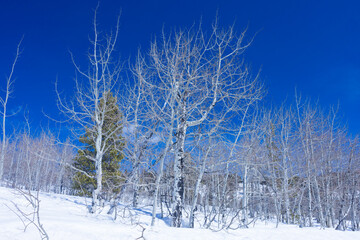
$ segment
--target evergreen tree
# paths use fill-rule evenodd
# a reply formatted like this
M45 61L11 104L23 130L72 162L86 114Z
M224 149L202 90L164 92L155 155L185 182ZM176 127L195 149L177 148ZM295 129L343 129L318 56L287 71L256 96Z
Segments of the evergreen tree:
M117 104L117 100L110 91L100 100L100 105L105 107L105 114L104 119L105 119L102 130L103 135L102 137L102 141L106 141L107 150L103 157L102 165L103 173L102 178L103 186L103 190L102 192L103 198L108 199L114 194L118 193L120 190L120 185L123 180L122 174L120 170L120 164L124 157L122 152L124 147L125 142L122 136L122 115ZM73 176L73 188L78 195L91 197L93 191L96 187L95 168L95 163L91 158L95 158L96 152L95 145L96 133L93 129L87 128L84 135L78 141L84 145L84 149L79 150L74 162L74 167L87 173L87 175L79 171Z

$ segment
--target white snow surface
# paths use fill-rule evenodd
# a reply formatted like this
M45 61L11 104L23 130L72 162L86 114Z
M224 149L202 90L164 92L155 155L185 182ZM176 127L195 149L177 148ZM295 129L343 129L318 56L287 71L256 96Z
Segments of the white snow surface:
M145 207L131 212L133 217L129 217L129 210L122 211L116 221L113 221L113 217L106 214L106 208L99 214L89 214L86 205L86 199L81 197L62 195L50 193L40 193L40 214L42 223L51 240L69 240L73 239L79 240L84 239L88 240L111 239L121 240L140 238L142 231L142 227L146 228L143 235L146 240L195 239L204 239L208 240L223 239L262 240L341 240L360 239L360 232L343 231L337 231L333 229L305 228L300 228L295 225L290 225L280 224L277 229L274 223L270 222L265 223L257 221L255 226L245 229L214 231L207 229L172 228L167 224L166 220L158 219L154 227L149 226L151 219L151 207ZM24 233L24 226L16 214L9 209L10 208L16 211L13 203L16 203L20 209L30 211L23 196L17 194L17 190L0 187L0 240L6 240L19 239L23 240L30 239L40 239L40 235L34 226L29 226ZM120 215L126 213L126 218ZM138 222L141 226L134 224Z

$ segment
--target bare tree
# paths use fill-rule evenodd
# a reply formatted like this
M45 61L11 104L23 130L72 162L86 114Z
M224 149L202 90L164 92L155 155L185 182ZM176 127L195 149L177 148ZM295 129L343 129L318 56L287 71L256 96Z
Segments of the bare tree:
M88 52L89 68L85 73L75 62L74 58L72 57L74 65L80 77L75 79L76 87L75 99L71 102L64 101L57 89L58 99L58 104L60 111L66 115L70 121L76 124L80 130L73 130L74 135L77 139L84 134L85 129L90 133L96 154L96 156L86 155L87 158L95 163L95 172L96 187L93 192L92 201L92 206L89 211L94 213L100 205L102 188L102 174L103 176L102 164L103 158L110 146L109 141L121 137L115 135L122 126L120 123L116 129L105 129L104 126L105 121L108 117L105 112L109 110L109 103L108 98L111 97L109 93L113 91L115 96L117 95L115 87L119 77L121 66L115 54L115 47L118 39L119 27L119 17L114 31L104 37L100 36L97 26L97 9L96 9L93 23L94 33L93 39L91 39L92 49Z
M124 151L127 158L132 165L132 169L126 179L126 185L132 185L133 199L132 203L133 207L137 207L140 190L140 172L142 169L151 167L151 161L157 161L157 146L160 141L158 139L160 138L158 129L159 123L156 117L152 114L154 105L151 105L150 95L149 87L145 85L143 79L143 71L147 71L142 61L140 52L136 63L132 68L132 75L134 78L122 89L126 90L120 95L121 101L120 103L121 109L124 114L124 133L126 140L126 145Z
M2 117L2 136L1 143L0 164L0 180L2 180L4 172L4 162L6 151L7 140L6 135L6 118L12 115L7 113L7 109L8 101L11 96L13 92L14 76L13 76L16 64L18 59L20 55L20 47L22 42L22 38L17 46L17 48L15 58L12 64L9 76L6 79L5 97L0 97L0 103L2 107L2 109L0 113Z
M28 205L31 209L29 210L25 209L14 202L12 202L15 209L12 208L8 206L7 207L20 219L24 226L24 232L26 231L27 227L31 225L35 226L39 233L42 240L44 239L48 240L49 238L48 234L45 229L42 223L41 224L40 213L40 205L39 190L37 190L35 194L33 193L29 190L23 190L19 188L18 187L17 192L17 193L23 197L26 201Z
M168 37L164 32L160 41L154 41L151 45L150 58L146 65L151 73L149 78L143 77L145 85L150 86L152 91L161 97L159 102L163 103L155 115L160 117L160 121L166 125L173 123L172 148L174 163L173 208L172 214L173 226L180 227L182 220L182 210L184 206L183 196L184 192L184 164L186 152L186 139L188 135L195 127L209 123L214 119L229 119L237 113L243 112L248 103L261 98L262 89L258 82L258 77L252 78L249 73L248 69L243 63L242 54L251 42L244 44L245 30L238 37L231 26L228 30L220 30L215 22L209 35L202 31L201 26L197 29L192 28L184 31L174 31Z
M140 160L139 157L144 155L143 151L147 148L152 136L156 134L157 142L164 143L165 147L156 147L151 149L152 151L149 162L154 162L153 167L154 169L158 164L157 174L155 182L155 187L153 199L152 219L151 223L152 227L155 223L157 205L159 199L160 185L164 172L165 160L169 153L172 147L175 117L175 108L173 107L175 103L175 99L170 91L165 91L156 84L153 79L154 75L153 68L149 66L143 56L139 54L135 65L133 68L133 73L135 78L133 90L130 96L134 96L133 104L129 104L131 108L130 116L134 116L132 122L134 129L135 138L133 152L129 155L136 157L135 162ZM154 150L158 148L158 152Z

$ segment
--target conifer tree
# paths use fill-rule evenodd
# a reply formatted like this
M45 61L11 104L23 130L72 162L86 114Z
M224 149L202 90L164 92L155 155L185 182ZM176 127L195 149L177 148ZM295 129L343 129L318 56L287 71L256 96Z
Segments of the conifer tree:
M107 150L103 156L102 165L102 169L103 173L102 177L103 187L101 195L103 199L109 199L113 194L117 194L120 189L120 185L123 180L122 174L120 169L120 165L123 158L124 139L122 136L122 115L117 104L117 100L110 91L100 99L100 106L105 104L104 119L102 133L108 134L102 136L102 141L106 141ZM79 150L74 162L74 167L83 171L84 172L77 171L73 178L73 188L78 195L87 196L91 196L93 191L96 187L95 168L95 163L91 158L96 156L95 141L97 132L93 129L87 128L84 135L78 141L85 146L83 149ZM104 99L106 99L106 103L104 103Z

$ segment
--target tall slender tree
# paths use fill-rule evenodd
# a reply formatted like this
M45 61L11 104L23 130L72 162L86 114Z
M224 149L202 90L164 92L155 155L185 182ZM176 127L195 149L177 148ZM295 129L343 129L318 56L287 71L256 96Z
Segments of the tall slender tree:
M8 115L7 110L8 101L13 91L14 77L13 78L16 63L20 54L20 47L22 40L22 38L17 46L17 49L15 57L11 67L11 70L9 75L6 79L6 81L5 96L1 97L0 95L0 103L1 107L2 107L0 111L1 119L2 135L1 142L0 163L0 181L3 177L4 169L4 163L6 148L7 141L6 136L6 118L9 117L9 113Z
M104 158L111 150L110 139L116 136L116 132L123 127L119 124L113 129L106 129L107 116L106 113L109 104L111 107L111 98L108 92L113 92L116 96L116 91L115 87L120 75L121 66L115 53L115 47L118 39L119 25L119 17L114 31L104 37L100 34L97 27L96 10L93 24L94 30L94 34L91 40L92 47L88 55L89 66L88 71L84 71L77 65L73 59L74 66L79 74L80 78L75 79L76 87L75 100L71 102L66 102L60 95L58 91L58 103L60 111L65 114L68 119L73 122L73 127L78 127L79 131L74 131L76 139L79 139L84 133L84 128L91 132L92 140L94 144L95 155L84 153L88 159L94 162L95 166L94 176L89 175L80 169L76 169L91 178L96 178L96 187L93 192L92 201L91 213L95 213L100 203L101 195L103 184L102 180L103 176L103 164Z

